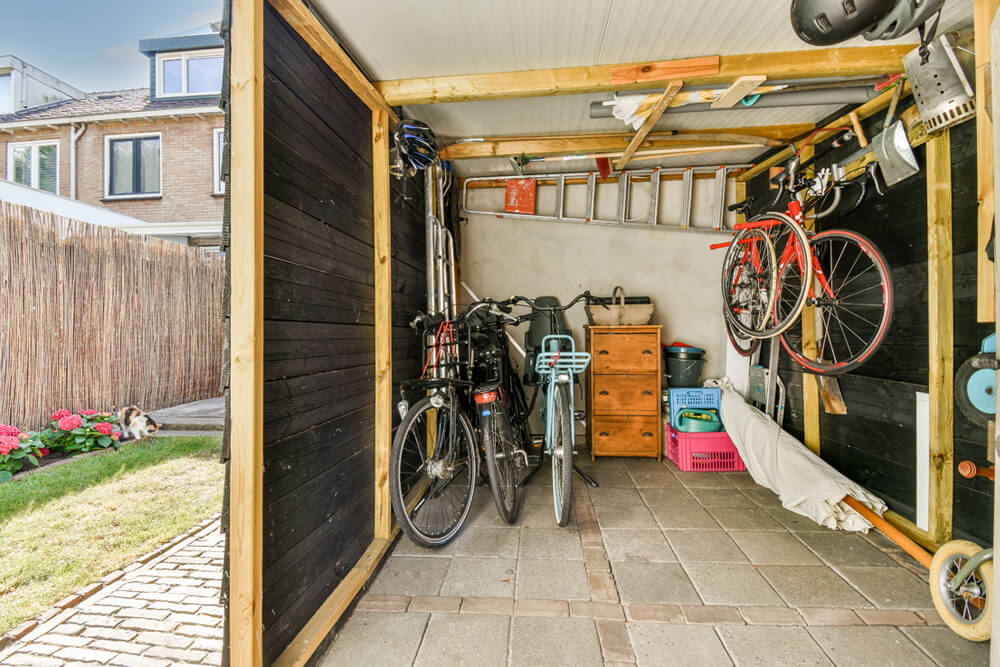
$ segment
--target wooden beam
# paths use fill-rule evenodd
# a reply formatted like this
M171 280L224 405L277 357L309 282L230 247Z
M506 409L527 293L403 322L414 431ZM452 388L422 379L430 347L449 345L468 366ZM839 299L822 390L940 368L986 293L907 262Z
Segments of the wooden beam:
M390 207L389 130L386 112L380 109L372 111L373 172L375 282L375 446L374 450L375 486L375 500L374 535L376 539L389 537L392 518L389 491L389 473L392 438L392 377L391 354L392 324L391 313L391 218Z
M766 81L767 77L762 75L748 75L740 77L729 86L716 101L711 104L711 109L719 109L730 108L736 104Z
M996 319L996 287L994 279L994 263L988 260L986 249L992 229L995 207L993 180L994 157L993 146L993 123L989 111L992 107L991 100L992 78L990 74L991 50L990 27L994 16L1000 6L1000 0L975 0L974 11L974 32L977 150L977 199L978 203L977 224L977 321L990 323Z
M393 127L399 119L381 94L373 85L302 0L268 0L271 5L363 102L373 111L377 109L385 112Z
M940 547L941 542L935 541L927 532L916 526L913 522L899 514L891 510L887 510L882 517L899 530L910 539L933 553Z
M817 376L810 373L803 373L802 385L804 433L804 444L815 454L820 455L820 411L819 390ZM803 354L809 359L816 359L817 355L816 324L816 309L812 306L806 305L801 313ZM803 162L810 160L814 154L814 145L809 145L802 148L801 157ZM815 231L815 220L806 218L804 224L808 230ZM813 167L808 167L804 174L807 178L813 175Z
M440 152L441 159L452 160L495 157L568 155L589 153L622 151L635 135L623 132L616 133L528 136L486 137L481 141L469 141L451 144ZM650 132L642 144L642 148L674 146L696 146L723 143L757 143L763 146L780 147L792 139L804 135L814 128L813 124L803 123L777 126L725 128L691 131L661 132Z
M953 412L954 404L953 383L954 365L952 245L952 203L950 131L946 130L926 143L926 161L928 246L929 404L930 460L928 533L931 539L942 543L950 539L952 534L953 485Z
M262 635L263 449L263 132L263 0L237 0L232 3L230 98L230 200L231 242L230 251L230 386L229 617L229 664L256 667L262 664Z
M669 104L681 89L683 82L679 80L671 82L656 101L642 125L628 145L623 155L615 163L615 168L619 170L624 168L636 152L652 129L659 120Z
M421 104L616 91L654 88L675 79L683 79L690 85L727 84L745 75L764 75L770 80L833 76L839 77L886 74L902 71L902 57L914 48L912 44L825 49L718 56L718 68L713 71L705 58L612 65L602 65L508 72L485 73L380 81L373 84L390 105Z
M846 127L852 125L851 113L856 114L859 119L863 120L885 109L891 102L895 91L890 89L861 105L851 112L843 115L830 123L825 127ZM749 180L773 166L786 160L794 155L794 150L789 147L768 158L738 177L742 180ZM823 141L844 130L820 130L809 142L816 143ZM908 81L904 84L903 96L910 94L910 85ZM805 138L794 143L796 151L806 140Z

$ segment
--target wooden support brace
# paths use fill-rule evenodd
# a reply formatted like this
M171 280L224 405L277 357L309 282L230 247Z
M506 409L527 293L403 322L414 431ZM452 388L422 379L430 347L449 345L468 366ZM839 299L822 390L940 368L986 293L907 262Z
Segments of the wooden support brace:
M990 26L1000 4L1000 0L975 0L974 11L974 32L977 148L977 302L977 321L990 323L996 319L996 287L994 277L994 263L990 262L986 254L986 247L990 236L994 218L995 206L993 170L994 166L993 127L991 108L992 79L990 70L991 54Z
M717 100L710 105L712 109L730 108L738 103L746 96L761 85L768 78L763 75L747 75L739 78L730 85Z
M373 173L375 285L375 437L374 460L375 476L374 535L376 539L389 537L392 517L389 491L389 465L392 440L392 377L391 340L392 336L391 305L391 232L388 116L384 110L372 110L372 163Z
M808 448L816 454L820 454L819 391L817 376L804 372L802 385L803 397L804 442ZM801 314L803 354L808 358L815 359L817 355L816 326L816 315L815 308L807 305L803 310ZM803 163L813 158L814 147L810 145L803 147L800 155ZM807 218L805 224L807 229L814 230L816 221ZM806 169L805 177L810 177L812 173L812 167Z
M619 170L623 169L631 159L652 129L662 116L670 102L681 89L683 81L673 81L657 100L644 122L626 149L623 155L615 164L615 168Z

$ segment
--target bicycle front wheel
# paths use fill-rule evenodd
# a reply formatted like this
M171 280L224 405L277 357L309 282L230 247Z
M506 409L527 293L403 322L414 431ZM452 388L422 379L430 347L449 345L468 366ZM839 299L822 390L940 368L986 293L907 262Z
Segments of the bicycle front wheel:
M491 489L498 512L507 523L514 524L519 513L521 461L519 449L513 440L510 420L499 399L490 404L481 406L483 410L481 417L481 431L485 452L487 470Z
M442 546L456 537L462 528L471 508L477 475L478 456L472 429L464 413L446 399L436 407L430 398L424 398L411 408L398 428L393 442L390 465L390 495L393 511L404 533L417 544L428 547Z
M558 525L562 527L568 525L571 515L573 462L572 413L573 407L570 403L568 383L560 382L554 385L552 425L555 431L552 435L552 449L551 453L552 463L554 508Z
M885 339L891 323L893 304L893 290L887 262L876 246L866 237L849 230L831 230L817 233L811 240L811 249L817 277L814 283L814 296L809 299L801 320L782 334L782 345L792 358L808 372L821 375L837 375L852 371L871 358Z
M725 258L722 279L724 311L727 333L735 349L745 357L753 353L755 346L753 342L756 338L748 332L756 332L767 328L773 312L777 274L776 258L774 248L766 232L760 228L741 230L733 239Z

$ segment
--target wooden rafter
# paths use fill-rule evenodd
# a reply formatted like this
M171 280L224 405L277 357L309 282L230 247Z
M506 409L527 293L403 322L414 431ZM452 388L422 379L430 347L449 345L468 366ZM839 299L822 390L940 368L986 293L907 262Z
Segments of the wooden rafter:
M747 75L739 78L735 81L722 93L718 99L711 104L711 109L718 109L729 108L739 103L741 99L748 95L765 81L767 77L763 75Z
M510 157L522 155L541 156L621 151L626 147L634 135L630 133L615 133L484 137L482 141L473 141L451 144L441 151L442 159L453 160L494 157ZM763 146L782 146L794 138L802 136L813 129L815 125L807 123L773 126L757 126L685 131L650 132L640 148L712 145L722 143L757 143Z
M681 89L683 82L679 80L671 82L665 90L656 101L645 120L629 144L621 158L616 161L615 168L620 170L624 168L639 148L652 129L662 116L670 102Z
M375 82L374 86L390 105L419 104L630 90L654 88L676 79L683 79L689 85L729 84L743 75L764 75L770 80L831 76L843 77L882 74L902 71L902 57L914 47L910 44L825 49L719 56L716 69L703 58L653 62L445 76Z

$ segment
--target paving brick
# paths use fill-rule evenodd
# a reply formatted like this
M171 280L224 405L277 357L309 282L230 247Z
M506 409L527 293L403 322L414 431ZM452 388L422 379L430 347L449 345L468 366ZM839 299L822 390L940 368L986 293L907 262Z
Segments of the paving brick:
M600 530L596 521L586 522L580 524L580 535L583 547L601 547L603 544L603 539Z
M47 643L69 647L82 647L90 642L92 638L70 635L65 635L53 632L49 632L44 635L44 639Z
M686 619L689 624L715 625L730 624L744 625L744 620L735 606L711 605L683 605L682 610Z
M224 615L224 608L220 605L207 605L201 607L200 613L214 616L223 617Z
M124 597L121 595L117 594L114 596L106 597L101 599L102 605L135 608L140 608L146 606L147 602L146 600Z
M85 613L79 613L74 616L74 620L83 625L89 628L94 627L101 627L112 628L118 625L123 619L118 617Z
M585 565L588 572L606 572L610 571L610 566L603 547L585 547L584 554Z
M621 604L611 602L589 601L579 601L575 600L569 602L570 615L574 617L582 617L625 621L624 613Z
M358 603L356 607L356 611L391 612L405 612L410 602L410 596L390 595L372 595L370 594L363 597Z
M191 646L194 638L167 633L147 631L148 632L140 632L135 639L136 642L157 646L183 649Z
M50 655L64 647L51 645L38 642L34 642L26 646L22 650L33 654L46 655Z
M144 657L164 658L175 662L182 661L200 662L205 656L207 652L187 649L172 648L164 646L153 646L144 654Z
M4 665L21 666L44 667L60 667L65 664L63 660L46 656L21 653L17 653L4 658Z
M222 627L212 627L200 625L181 625L173 631L182 635L200 637L221 638L223 633Z
M851 609L833 608L799 608L798 611L805 620L808 625L862 625L863 621Z
M613 602L619 602L618 592L613 579L609 572L588 572L588 580L591 593L591 598L598 601Z
M54 607L62 609L75 606L79 602L83 599L75 593L70 595L55 603Z
M517 616L565 617L569 616L569 609L567 601L561 600L542 600L522 599L516 601L514 613Z
M597 628L603 655L605 661L615 661L627 663L634 663L635 659L628 633L624 622L605 620L597 620Z
M89 603L84 607L78 610L79 613L84 613L96 615L113 615L121 608L99 604L100 600L96 602L94 603Z
M203 613L208 607L200 605L189 605L172 602L151 602L148 608L152 610L162 611L177 612L190 614L199 613Z
M86 627L76 623L62 623L57 628L60 635L80 635Z
M116 615L123 618L141 618L155 620L164 620L169 616L171 612L167 610L157 609L136 609L126 608L119 611Z
M104 587L102 583L98 582L78 590L76 593L82 600L88 599Z
M130 619L124 619L118 627L137 630L145 630L159 632L170 632L176 627L177 623L167 620L140 619L132 618Z
M169 661L151 657L143 656L123 655L112 659L109 664L116 665L120 665L124 667L170 667L174 664Z
M157 602L163 602L180 603L188 596L165 592L163 593L141 593L137 595L137 598Z
M867 625L911 626L922 626L926 624L922 617L911 611L886 609L860 609L855 611Z
M96 662L105 663L117 656L113 652L88 648L74 647L66 647L56 652L55 657L62 658L68 660L76 660L86 662Z
M508 598L488 598L468 597L463 599L461 610L462 613L479 613L511 615L513 611L513 600Z
M177 623L201 625L206 626L213 626L219 624L220 620L219 617L197 614L191 614L172 612L169 617L169 620Z
M87 648L92 648L131 654L140 654L150 646L129 641L125 641L102 639L95 639Z
M407 611L414 612L445 613L458 613L461 605L461 597L447 596L416 596L411 599Z
M801 625L805 622L800 615L793 609L781 607L740 607L739 609L747 624L754 625Z
M200 596L188 595L181 601L185 604L210 605L218 605L219 603L218 597L206 596Z
M925 622L929 626L941 626L946 625L944 621L936 611L918 611L917 613Z
M95 627L88 627L83 631L82 636L115 641L130 641L135 638L138 633L135 631L113 628Z
M24 622L8 631L4 636L11 640L15 640L19 639L27 634L37 627L38 622L34 620L30 620Z
M222 661L222 652L213 652L206 655L202 662L206 665L221 665Z
M203 650L211 652L217 652L222 650L222 639L196 638L189 648L197 650Z
M656 622L677 624L684 623L684 617L679 605L667 604L630 604L626 606L627 616L630 621L639 622Z

